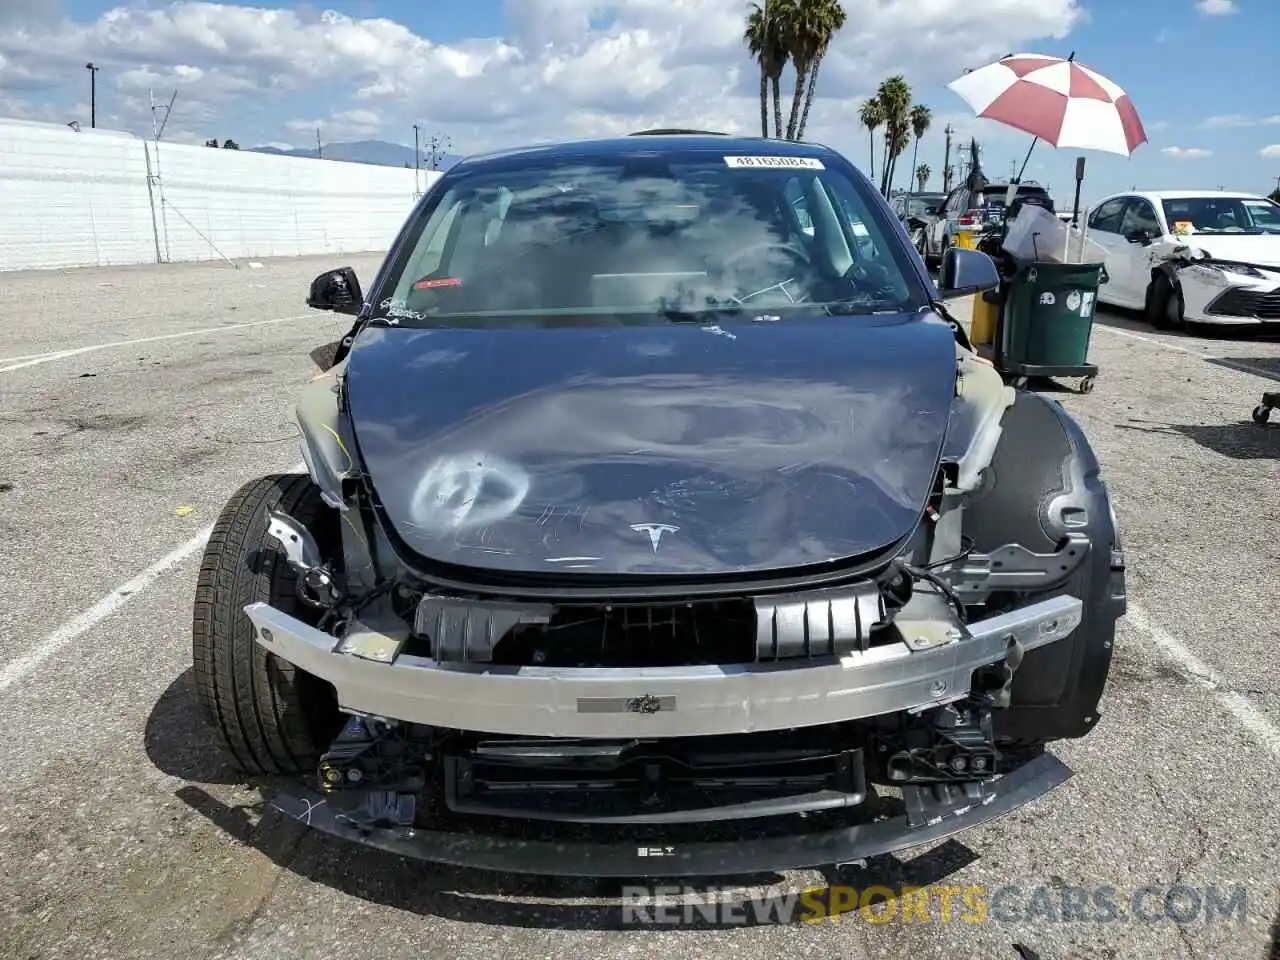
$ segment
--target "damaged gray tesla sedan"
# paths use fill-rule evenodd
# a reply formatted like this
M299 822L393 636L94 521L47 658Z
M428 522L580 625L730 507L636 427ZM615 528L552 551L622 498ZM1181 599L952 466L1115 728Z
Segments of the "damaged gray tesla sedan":
M996 285L994 264L978 251L948 250L938 290L877 190L838 153L809 144L665 132L659 135L553 145L470 158L445 173L412 212L367 293L349 267L317 277L308 304L355 316L330 368L302 390L297 408L307 472L250 481L227 503L206 550L194 602L194 667L203 703L226 748L245 772L292 775L298 782L273 796L274 807L332 834L426 860L491 869L580 876L705 875L837 864L933 841L999 816L1059 785L1072 774L1044 745L1093 730L1124 602L1124 563L1111 505L1086 437L1060 404L1011 388L972 349L942 301Z

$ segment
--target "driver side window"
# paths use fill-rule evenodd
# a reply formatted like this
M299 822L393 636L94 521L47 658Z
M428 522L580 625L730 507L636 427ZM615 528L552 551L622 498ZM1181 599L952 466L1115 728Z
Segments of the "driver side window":
M1121 233L1121 225L1125 210L1126 202L1125 198L1117 198L1105 202L1092 213L1088 222L1090 230L1117 234Z
M1140 231L1144 231L1153 237L1158 236L1162 233L1153 208L1147 201L1140 199L1133 199L1127 204L1119 232L1127 236Z

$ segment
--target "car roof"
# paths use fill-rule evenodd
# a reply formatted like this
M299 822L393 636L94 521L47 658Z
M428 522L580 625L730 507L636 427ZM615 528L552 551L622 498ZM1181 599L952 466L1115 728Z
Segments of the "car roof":
M1135 196L1153 200L1199 199L1211 198L1234 199L1266 199L1262 195L1250 192L1211 190L1135 190L1131 191L1119 191L1101 199L1099 203L1119 197Z
M830 148L822 144L699 132L677 133L642 131L640 135L561 141L529 145L468 156L450 169L482 167L492 162L512 160L521 157L540 160L567 158L603 158L641 154L653 155L667 152L704 151L730 155L799 157L841 161L842 157Z
M986 185L982 188L981 192L1006 191L1011 184L1009 181L988 181ZM1026 188L1039 191L1046 191L1045 187L1037 182L1029 180L1024 180L1017 184L1019 190Z

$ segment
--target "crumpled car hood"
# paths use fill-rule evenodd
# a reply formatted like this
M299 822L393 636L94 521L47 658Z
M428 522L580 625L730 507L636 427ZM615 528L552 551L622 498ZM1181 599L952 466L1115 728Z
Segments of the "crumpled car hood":
M369 328L358 339L347 362L348 396L358 450L386 516L405 545L429 560L510 573L563 571L615 575L760 573L849 558L888 546L912 532L932 488L954 398L956 361L953 332L940 321L899 317L828 317L707 327L689 324L484 329Z
M1280 235L1243 235L1199 233L1177 237L1176 241L1193 249L1206 251L1216 260L1241 262L1272 267L1280 267Z

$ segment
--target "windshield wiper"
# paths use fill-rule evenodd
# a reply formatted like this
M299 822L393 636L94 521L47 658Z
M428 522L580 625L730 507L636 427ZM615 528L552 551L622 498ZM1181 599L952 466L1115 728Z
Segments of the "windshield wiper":
M903 301L871 296L855 296L841 300L828 302L821 305L830 316L893 314L908 312L909 308Z
M721 318L743 315L749 308L744 305L722 305L693 308L660 307L656 313L661 317L673 323L710 323Z

